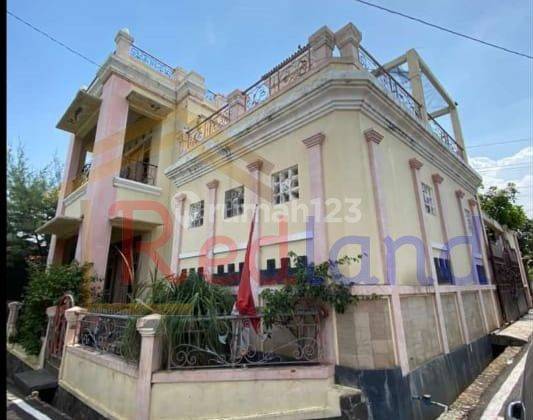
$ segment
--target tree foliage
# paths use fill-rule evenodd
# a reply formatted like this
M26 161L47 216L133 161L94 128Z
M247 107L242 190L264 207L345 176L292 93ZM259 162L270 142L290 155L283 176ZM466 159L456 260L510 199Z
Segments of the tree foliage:
M26 260L43 260L47 257L50 235L38 235L35 230L55 215L59 187L61 176L61 166L56 158L39 170L31 168L23 148L20 144L15 150L8 148L7 169L7 239L6 260L9 277L16 278L18 284L22 284L21 278L26 276Z
M480 196L481 206L485 213L502 225L506 225L509 229L519 231L524 227L528 219L522 206L516 204L518 191L514 183L509 183L506 188L500 189L494 186L490 187L485 193Z

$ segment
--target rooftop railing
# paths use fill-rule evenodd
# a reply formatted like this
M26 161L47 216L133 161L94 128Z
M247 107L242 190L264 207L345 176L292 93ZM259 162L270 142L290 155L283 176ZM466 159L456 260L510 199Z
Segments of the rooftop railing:
M187 131L185 137L187 151L204 140L215 135L243 114L249 112L278 92L283 90L297 81L310 71L313 63L311 59L311 50L309 44L299 49L293 54L265 75L258 81L243 92L244 98L239 98L242 102L235 105L231 101ZM424 121L422 107L412 95L363 47L359 45L359 62L367 70L374 75L380 87L397 103L419 121ZM428 127L434 135L444 146L462 160L464 155L462 148L446 130L434 119L429 117ZM243 108L235 110L239 105Z
M134 45L132 45L129 52L130 56L135 59L143 63L148 66L154 70L171 79L175 78L174 77L174 69L170 66L149 53Z
M74 191L79 188L83 185L88 182L91 166L91 162L84 164L80 172L72 181L72 190L70 191Z
M312 64L310 46L307 45L300 48L288 58L261 77L261 79L252 85L243 92L243 97L237 99L240 102L230 102L211 115L200 122L186 133L187 148L190 148L220 131L241 115L252 110L278 92L295 83L311 70Z

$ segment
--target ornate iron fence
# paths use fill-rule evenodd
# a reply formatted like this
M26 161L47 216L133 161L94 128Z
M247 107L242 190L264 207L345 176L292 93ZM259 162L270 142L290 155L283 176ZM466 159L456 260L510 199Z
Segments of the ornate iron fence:
M292 55L263 76L260 80L252 85L243 92L244 112L248 112L256 107L268 99L276 93L283 90L297 81L310 71L312 65L311 54L309 44L304 47L301 47ZM232 104L228 103L210 116L200 122L186 133L186 143L187 149L212 136L224 128L237 118L242 115L242 112L232 112Z
M95 313L89 313L84 316L80 323L78 334L78 340L79 344L85 347L90 348L98 352L110 354L120 357L129 362L134 363L138 361L140 353L141 338L136 329L136 322L139 316L129 315L122 315Z
M123 178L128 179L150 185L155 185L157 170L158 166L142 161L128 161L124 162L119 175Z
M173 80L174 74L174 69L170 66L160 60L149 53L134 45L132 45L128 54L133 58L144 64L163 75Z
M257 334L252 326L252 319L248 317L236 316L201 317L167 316L163 318L162 330L164 335L167 369L183 369L297 364L318 364L324 359L320 339L320 318L317 312L299 312L288 316L267 330L261 317L258 318L259 325Z
M449 150L463 160L463 149L453 138L434 118L430 117L429 124L431 129L435 135Z

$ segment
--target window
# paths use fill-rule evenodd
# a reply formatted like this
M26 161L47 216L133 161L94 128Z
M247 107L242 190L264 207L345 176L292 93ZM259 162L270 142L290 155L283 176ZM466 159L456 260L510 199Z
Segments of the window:
M203 225L204 213L204 201L202 200L191 204L189 210L189 219L190 223L189 224L191 228L198 227Z
M226 191L225 194L225 217L228 218L243 214L244 196L244 187L242 186Z
M424 183L422 183L422 190L424 206L427 213L434 215L436 214L435 206L433 196L433 188L428 185Z
M272 175L272 180L273 200L274 204L286 203L292 199L299 199L298 167L294 165L293 167L283 170Z
M477 263L476 266L477 273L480 285L481 284L488 284L488 281L486 275L485 269L482 263Z
M449 259L445 258L434 258L434 262L436 271L438 284L452 284L453 282L451 268Z

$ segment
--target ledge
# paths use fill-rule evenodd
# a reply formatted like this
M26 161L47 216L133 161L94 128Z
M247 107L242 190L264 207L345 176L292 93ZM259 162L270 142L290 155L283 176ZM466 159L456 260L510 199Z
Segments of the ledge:
M85 183L72 192L63 199L63 203L65 207L70 205L85 194L87 189L87 183Z
M122 188L133 191L138 192L144 193L156 196L160 196L162 189L159 187L150 185L135 181L119 177L114 177L113 182L113 186L117 188Z
M287 380L322 379L332 378L334 374L334 365L319 365L315 366L303 365L302 366L284 367L265 367L243 368L235 368L219 369L213 368L189 370L161 371L154 373L152 377L152 383L173 383L196 382L227 382L234 381Z
M138 374L138 370L136 366L129 364L120 358L109 354L104 354L86 349L77 345L75 346L70 346L66 347L66 352L101 366L118 372L124 374L133 378L137 378Z

